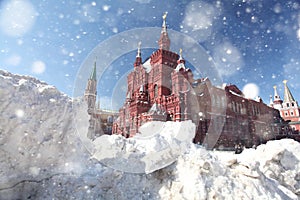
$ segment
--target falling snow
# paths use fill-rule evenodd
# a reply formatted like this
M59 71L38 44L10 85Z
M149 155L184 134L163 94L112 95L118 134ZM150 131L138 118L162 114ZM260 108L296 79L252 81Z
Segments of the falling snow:
M31 67L32 72L36 74L40 74L44 73L45 69L46 71L46 66L44 62L42 61L35 61L32 65L32 69Z
M8 36L17 37L21 36L27 33L33 26L36 20L36 11L34 7L30 2L31 1L23 0L12 0L10 1L4 1L4 2L1 9L0 18L0 30L4 33L8 35Z

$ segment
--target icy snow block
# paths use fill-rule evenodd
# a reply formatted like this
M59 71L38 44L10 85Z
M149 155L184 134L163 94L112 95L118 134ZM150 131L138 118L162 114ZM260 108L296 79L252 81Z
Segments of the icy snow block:
M165 167L176 161L179 156L185 152L189 144L191 144L195 134L195 125L190 121L184 121L182 122L149 122L142 127L141 132L138 136L127 139L119 135L104 135L98 138L93 142L95 149L93 156L103 164L114 169L131 173L149 173Z

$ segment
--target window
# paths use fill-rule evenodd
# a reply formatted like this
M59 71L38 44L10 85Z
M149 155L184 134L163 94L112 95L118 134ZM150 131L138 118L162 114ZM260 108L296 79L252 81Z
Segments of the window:
M157 97L158 95L158 86L156 84L154 87L154 97Z
M232 108L233 112L236 112L236 109L235 102L232 102Z
M291 116L295 116L294 115L293 111L290 112Z
M289 103L286 103L286 106L289 107Z

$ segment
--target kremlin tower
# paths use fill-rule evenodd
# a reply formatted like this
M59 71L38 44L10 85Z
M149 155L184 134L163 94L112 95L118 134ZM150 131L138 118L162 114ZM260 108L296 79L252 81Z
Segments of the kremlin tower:
M274 101L270 102L270 106L280 111L281 116L284 120L289 122L290 127L295 131L300 131L300 108L294 98L292 94L287 85L287 80L283 80L284 88L284 97L283 101L278 94L276 85L275 87L274 85Z

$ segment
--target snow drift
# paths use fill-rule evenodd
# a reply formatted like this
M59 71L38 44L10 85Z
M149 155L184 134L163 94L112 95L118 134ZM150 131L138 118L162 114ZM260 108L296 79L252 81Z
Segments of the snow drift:
M187 144L185 153L181 154L173 164L148 174L138 174L126 173L103 166L88 153L83 147L82 142L75 133L74 116L81 119L82 126L86 125L84 107L80 109L72 109L72 104L78 104L82 102L73 100L62 94L53 87L30 77L14 75L0 70L0 177L0 199L300 199L300 144L294 140L286 139L278 141L271 141L254 149L247 149L241 154L237 155L232 152L208 151L201 147L191 143ZM120 139L115 136L110 138L113 144ZM85 130L84 126L81 130Z
M105 165L124 172L137 173L150 173L167 166L176 161L179 156L184 153L187 147L191 143L195 133L195 126L191 121L177 122L172 122L149 122L143 125L139 130L141 133L135 137L127 139L119 135L104 135L98 138L94 141L95 151L93 157L105 164Z

